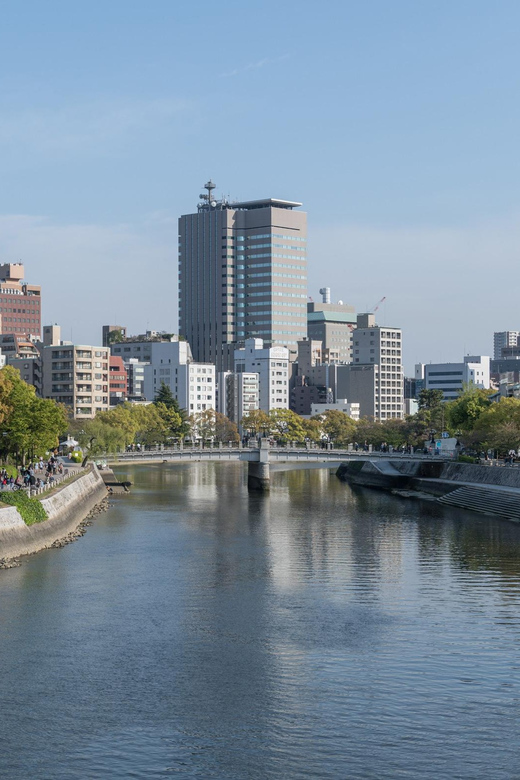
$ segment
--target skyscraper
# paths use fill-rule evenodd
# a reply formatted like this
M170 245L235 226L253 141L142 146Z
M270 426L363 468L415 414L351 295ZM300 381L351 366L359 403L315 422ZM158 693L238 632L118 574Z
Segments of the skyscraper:
M303 204L284 200L270 199L231 203L224 199L216 200L213 196L214 185L210 180L205 186L207 194L201 195L197 213L181 216L179 220L179 332L190 343L195 360L216 363L218 371L233 367L233 346L228 346L252 337L262 338L266 347L286 345L295 357L298 340L306 336L307 267L306 248L306 213L296 210Z

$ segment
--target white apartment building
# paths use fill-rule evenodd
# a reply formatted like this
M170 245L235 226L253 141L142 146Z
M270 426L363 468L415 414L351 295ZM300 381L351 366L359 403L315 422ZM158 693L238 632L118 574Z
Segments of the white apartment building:
M264 347L263 340L259 338L251 338L246 340L243 348L234 351L234 359L235 373L258 374L258 407L267 413L272 409L289 409L289 350L285 347Z
M402 330L398 328L385 326L376 326L374 314L360 314L357 318L357 328L353 334L353 367L365 365L379 366L379 373L376 368L375 382L374 407L369 413L363 409L363 416L372 416L378 420L385 420L391 418L403 418L404 400L404 382L402 362ZM350 393L346 396L353 401L362 401Z
M218 395L218 410L239 426L242 419L248 413L259 409L259 374L246 372L226 372L219 374Z
M146 399L153 400L163 383L171 389L172 393L177 399L181 407L191 414L215 408L215 395L216 389L215 368L212 364L202 363L195 363L192 359L190 345L184 341L171 341L169 342L154 342L150 344L150 363L144 366L144 379L143 388Z
M428 390L443 390L443 400L447 401L455 399L463 391L465 386L474 386L488 390L490 386L490 356L466 356L462 363L417 364L415 371L416 380L422 380L424 388Z
M84 345L75 345L63 342L57 345L42 346L41 351L42 375L42 394L44 398L51 398L69 407L75 419L92 418L99 412L110 409L109 396L109 349L101 347Z
M323 404L315 403L311 403L311 416L322 414L329 410L340 411L344 413L357 422L360 418L360 403L357 402L349 403L347 399L338 399L336 402Z

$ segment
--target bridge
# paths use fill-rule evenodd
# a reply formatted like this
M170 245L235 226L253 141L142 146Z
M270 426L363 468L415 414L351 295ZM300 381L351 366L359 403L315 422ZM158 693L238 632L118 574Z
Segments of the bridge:
M110 455L105 459L112 465L124 463L173 462L190 462L213 461L222 462L243 461L248 463L248 489L253 490L268 491L270 482L270 463L312 463L336 465L349 460L383 459L414 460L451 459L451 456L438 456L424 453L376 452L371 449L355 451L351 445L346 449L321 449L310 445L306 448L270 446L269 439L259 439L259 446L249 447L219 445L206 448L199 447L195 448L179 446L173 449L159 448L152 450L120 453L115 457Z

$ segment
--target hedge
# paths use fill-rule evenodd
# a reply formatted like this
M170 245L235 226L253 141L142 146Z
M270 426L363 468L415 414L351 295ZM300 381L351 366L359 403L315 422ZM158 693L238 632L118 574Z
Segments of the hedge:
M36 498L31 498L22 490L14 492L8 491L2 491L0 495L0 503L7 504L16 507L27 526L47 520L47 514L41 502Z

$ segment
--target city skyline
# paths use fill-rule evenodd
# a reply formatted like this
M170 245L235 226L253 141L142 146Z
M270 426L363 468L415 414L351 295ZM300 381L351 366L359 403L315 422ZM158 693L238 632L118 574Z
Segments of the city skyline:
M520 115L514 98L518 57L514 32L520 21L520 8L512 2L439 4L421 9L403 0L396 4L331 2L326 16L309 3L266 4L261 11L232 2L218 8L208 3L189 8L159 2L152 8L115 2L107 9L95 1L86 9L47 4L7 2L2 37L0 168L5 185L0 196L0 262L24 262L31 279L45 287L43 321L62 321L64 337L88 344L98 340L97 322L125 321L132 333L149 328L176 330L176 218L190 210L192 194L211 176L236 201L270 197L301 201L309 216L309 294L315 299L323 286L361 313L385 296L387 302L378 313L379 324L399 324L407 335L404 359L408 375L417 361L459 360L461 354L492 354L491 332L517 328L514 292L518 281L517 251L520 207L516 182L516 139ZM500 296L489 296L489 279L496 272L509 279ZM72 277L81 279L81 301L69 283ZM154 268L154 275L144 278L144 268ZM243 36L243 30L255 28L255 36Z

